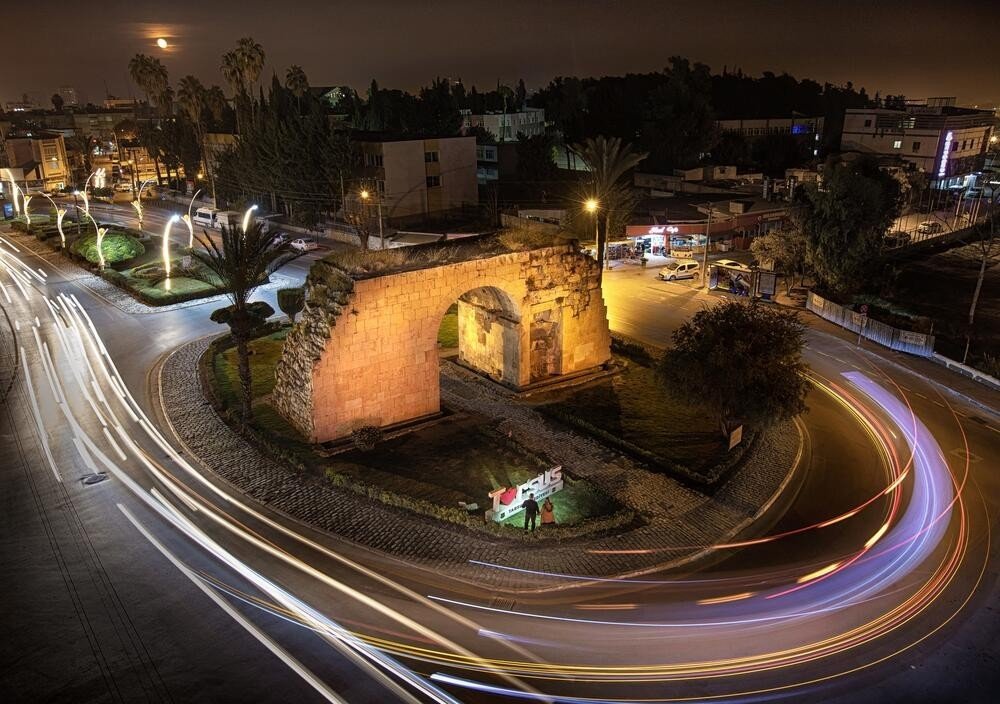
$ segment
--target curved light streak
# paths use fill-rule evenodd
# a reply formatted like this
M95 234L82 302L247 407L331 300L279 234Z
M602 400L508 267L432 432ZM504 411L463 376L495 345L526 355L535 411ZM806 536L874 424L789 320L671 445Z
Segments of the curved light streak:
M192 213L193 206L197 196L201 193L202 189L197 189L193 195L190 202L187 214L183 215L182 218L187 227L189 232L188 249L192 249L194 246L194 235Z
M170 290L171 286L170 278L171 270L170 243L169 235L172 225L180 219L178 215L174 214L166 221L162 238L162 256L164 269L166 274L165 285L166 290Z
M255 204L247 208L244 214L242 221L242 229L245 234L249 225L249 222L252 215L259 207Z

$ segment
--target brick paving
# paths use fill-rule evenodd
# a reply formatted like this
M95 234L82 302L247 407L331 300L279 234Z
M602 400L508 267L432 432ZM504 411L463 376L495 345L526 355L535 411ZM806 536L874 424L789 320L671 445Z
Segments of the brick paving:
M790 423L761 436L742 468L711 498L649 471L583 435L557 427L529 408L514 401L507 392L448 362L442 365L442 400L450 407L491 417L520 444L544 454L576 476L585 477L640 513L645 525L610 537L525 542L489 535L383 505L310 476L304 476L266 456L226 425L203 397L196 374L192 373L210 340L202 339L179 348L162 364L163 405L176 432L194 455L224 480L251 497L284 514L364 546L464 578L504 588L538 587L540 580L529 575L471 565L472 560L531 570L604 577L646 570L694 554L701 546L727 539L782 487L798 450L799 435ZM597 554L593 551L650 550L645 554Z

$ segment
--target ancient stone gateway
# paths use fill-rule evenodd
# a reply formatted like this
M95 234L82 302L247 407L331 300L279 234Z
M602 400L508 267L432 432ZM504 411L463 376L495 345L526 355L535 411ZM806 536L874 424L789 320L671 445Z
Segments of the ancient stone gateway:
M313 443L348 436L356 428L368 425L384 427L440 412L438 330L444 314L458 302L459 361L514 389L597 368L610 359L610 338L596 262L570 241L543 244L518 241L514 235L495 235L381 252L334 254L314 264L307 278L305 311L288 335L278 368L273 400L275 407Z

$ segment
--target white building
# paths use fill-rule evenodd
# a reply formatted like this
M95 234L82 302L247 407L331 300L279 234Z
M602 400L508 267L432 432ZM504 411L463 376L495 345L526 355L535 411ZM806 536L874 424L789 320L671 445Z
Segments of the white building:
M473 127L481 127L490 132L500 142L513 142L518 140L518 133L529 137L544 134L545 130L545 118L544 109L526 107L516 112L491 112L483 114L463 114L463 132Z
M955 107L953 98L929 99L926 104L909 106L904 110L878 108L866 109L851 109L846 111L841 144L843 152L852 151L901 160L929 175L933 188L950 188L963 186L968 177L982 169L993 128L995 117L992 111Z

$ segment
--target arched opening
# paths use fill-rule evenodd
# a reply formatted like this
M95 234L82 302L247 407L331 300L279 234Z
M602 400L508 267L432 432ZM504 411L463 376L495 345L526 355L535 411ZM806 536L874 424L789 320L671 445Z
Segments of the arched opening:
M507 293L497 287L487 286L468 290L452 302L442 318L438 331L438 343L446 355L452 355L457 362L501 383L514 387L524 384L522 368L523 326L522 316L518 306Z

